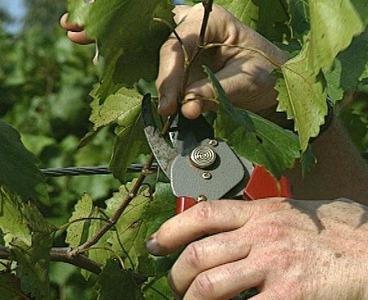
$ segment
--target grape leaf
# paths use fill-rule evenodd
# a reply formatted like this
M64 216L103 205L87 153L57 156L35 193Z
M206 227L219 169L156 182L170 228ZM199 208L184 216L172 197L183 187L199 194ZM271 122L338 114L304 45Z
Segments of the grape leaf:
M176 202L171 187L170 183L164 183L158 182L155 186L155 192L153 196L153 201L150 202L145 211L143 215L143 219L150 225L147 231L147 237L153 234L165 221L174 216Z
M326 78L328 82L328 94L336 100L341 100L343 96L343 91L355 91L358 85L359 81L364 75L365 70L368 59L368 30L365 30L363 33L354 39L349 48L339 54L335 61L334 67L329 71L325 73Z
M256 28L257 32L258 32L268 39L274 42L282 42L285 38L285 36L290 36L290 31L287 25L288 20L289 16L287 9L287 4L285 0L274 1L262 0L252 0L255 5L258 6L258 19Z
M81 222L76 222L70 225L67 230L66 243L68 243L70 247L77 247L87 239L88 235L88 230L90 225L90 221L79 221ZM91 198L88 194L84 194L75 206L74 212L68 222L72 222L79 219L83 218L87 218L91 216L93 207L93 203Z
M118 253L122 251L129 255L130 260L129 263L135 266L138 264L139 257L146 257L148 253L145 247L145 240L154 232L159 228L161 224L169 218L174 215L175 207L175 201L169 184L158 183L152 200L149 199L148 195L142 194L138 195L130 204L116 225L120 238L120 242L115 235L109 241L112 245L113 250ZM107 206L106 212L109 216L114 213L121 202L127 195L130 188L133 183L126 186L122 186L117 194L116 192L113 197L106 202ZM124 249L120 248L123 244Z
M309 9L308 5L306 1L287 0L288 4L289 20L289 24L292 30L292 37L298 39L296 40L302 41L303 36L306 34L310 27L309 20Z
M91 6L89 2L93 2L93 0L92 1L84 0L68 0L68 11L69 15L68 17L68 21L79 25L81 26L84 25L89 12L89 10Z
M168 280L166 276L163 276L163 277L156 279L153 283L149 283L147 288L145 289L144 294L145 299L153 300L172 299L168 296L172 294L172 290L168 284Z
M354 37L364 31L364 24L354 6L350 0L335 1L325 0L310 0L309 2L311 27L310 40L310 46L308 55L308 59L311 66L313 66L314 74L318 74L321 68L326 71L331 67L334 60L338 53L347 48Z
M131 271L123 270L116 261L109 260L99 275L96 285L96 287L99 293L98 300L110 300L114 299L119 300L128 299L137 300L144 299L142 293L140 289L135 282L133 275Z
M49 299L50 295L49 278L49 265L50 259L49 255L53 240L52 235L54 228L48 224L37 208L30 204L28 204L23 206L22 212L27 221L28 226L32 232L32 245L30 246L19 240L13 240L11 243L11 255L17 262L16 275L20 278L22 290L33 295L35 299Z
M36 198L39 196L38 190L43 182L43 177L40 171L36 165L37 160L24 146L21 141L19 133L13 128L11 126L0 120L0 179L0 185L6 186L10 191L19 194L23 199Z
M232 13L238 20L252 28L256 28L258 19L258 14L259 10L257 5L255 5L253 0L216 0L215 3L222 6Z
M109 252L110 246L108 241L115 232L113 231L109 231L104 234L94 246L95 249L91 249L87 254L87 257L93 261L101 265L105 265L107 260L115 255L110 251ZM102 220L91 220L88 230L88 239L94 236L106 222ZM105 219L105 216L99 212L99 211L96 207L90 217L97 218L101 218ZM84 270L80 270L85 279L89 279L91 272Z
M293 167L295 160L300 157L299 145L297 137L291 132L287 131L268 121L256 115L249 112L238 110L232 106L219 82L213 73L208 67L203 67L209 79L213 86L216 97L220 102L219 109L215 123L215 130L216 136L225 140L234 148L237 154L255 163L266 167L275 177L280 178L286 169Z
M88 19L86 23L86 28L87 32L92 38L96 38L100 46L100 50L105 59L105 66L102 78L102 83L98 92L102 100L122 86L131 86L141 78L148 80L153 80L156 76L158 68L158 56L160 47L167 38L170 32L169 28L161 22L154 21L154 18L160 18L174 25L172 12L173 6L169 0L153 0L149 1L141 0L108 0L110 1L96 0L91 7Z
M1 299L8 300L30 300L30 298L25 295L21 290L19 278L18 278L14 275L10 273L0 273L0 291Z
M132 89L122 88L114 94L107 97L103 104L99 104L99 99L97 96L94 100L91 105L92 109L90 120L94 125L94 130L107 125L115 121L119 123L123 122L129 124L131 123L140 111L141 107L141 97L139 93Z
M110 168L116 178L123 182L126 180L126 172L129 165L133 162L137 161L139 154L149 154L149 149L143 130L143 123L140 115L141 110L136 109L129 111L132 113L126 116L127 118L119 120L119 124L123 126L119 126L115 129L116 137L113 150L113 153L110 164ZM134 122L126 122L132 120Z
M27 222L22 213L21 207L21 203L18 202L17 198L8 193L1 188L0 189L0 228L2 232L3 239L4 239L7 247L15 239L19 240L26 244L30 246L31 244L31 236L30 231L27 225Z
M281 68L283 78L277 79L276 89L279 93L278 98L279 103L278 110L287 112L287 117L295 119L295 129L298 133L300 142L301 149L305 150L308 145L309 138L314 137L318 135L320 126L324 123L324 117L327 113L326 93L324 89L322 81L316 78L308 63L309 44L306 45L301 53L284 64Z
M138 195L129 205L115 226L119 236L119 238L115 235L110 238L109 242L112 246L112 249L117 253L122 253L129 258L129 263L134 265L132 267L138 262L138 256L146 253L145 246L145 241L147 234L147 224L142 217L143 213L145 210L149 199L143 195ZM126 186L122 186L118 193L114 193L113 197L106 202L107 206L106 210L106 214L110 216L116 211L122 200L127 196L131 183ZM123 244L124 249L121 248Z

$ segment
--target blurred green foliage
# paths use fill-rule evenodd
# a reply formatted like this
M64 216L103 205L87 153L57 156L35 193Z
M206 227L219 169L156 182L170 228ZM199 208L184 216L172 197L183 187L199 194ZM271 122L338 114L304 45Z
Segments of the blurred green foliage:
M64 1L40 1L26 1L29 12L25 20L25 25L21 32L11 34L5 31L9 18L0 21L0 52L2 57L0 67L0 118L12 125L21 133L23 143L38 157L40 167L44 168L51 167L93 165L107 165L110 159L113 140L113 135L108 130L104 130L87 146L79 149L78 146L81 139L91 128L88 118L90 113L89 100L89 93L93 84L97 81L98 70L92 63L94 47L78 47L68 41L63 31L59 29L57 19L63 10ZM43 203L40 208L43 214L52 223L56 225L64 224L70 216L75 204L83 193L87 192L97 201L106 199L120 184L110 176L64 178L47 180L50 198L49 203ZM51 265L51 280L53 299L90 299L92 289L86 289L86 283L74 267L60 263ZM56 240L56 246L63 246L64 237L62 233Z

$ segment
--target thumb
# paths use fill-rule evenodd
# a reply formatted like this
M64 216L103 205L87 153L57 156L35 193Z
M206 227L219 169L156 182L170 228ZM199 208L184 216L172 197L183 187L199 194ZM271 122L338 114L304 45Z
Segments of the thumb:
M215 96L212 85L208 79L202 79L189 85L186 90L182 108L182 112L185 117L191 119L195 119L199 117L204 111L216 110L217 106L214 100Z

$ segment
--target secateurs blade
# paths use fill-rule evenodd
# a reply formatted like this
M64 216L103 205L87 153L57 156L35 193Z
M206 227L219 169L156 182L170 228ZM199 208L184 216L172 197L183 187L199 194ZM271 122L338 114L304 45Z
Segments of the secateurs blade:
M254 166L245 159L238 157L226 142L215 139L213 129L203 116L193 120L186 119L180 112L171 128L176 133L171 135L172 139L171 145L161 134L155 124L152 112L151 95L145 95L142 102L142 112L144 124L144 130L148 143L159 166L170 181L173 192L177 198L177 214L201 201L226 198L230 199L240 195L249 200L253 200L267 197L278 196L290 197L290 187L287 179L283 178L279 181L275 179L262 167Z

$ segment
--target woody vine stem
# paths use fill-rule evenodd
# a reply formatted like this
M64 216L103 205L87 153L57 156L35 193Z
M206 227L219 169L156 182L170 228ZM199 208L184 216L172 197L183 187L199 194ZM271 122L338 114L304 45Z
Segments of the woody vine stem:
M100 229L97 233L84 243L74 249L72 249L68 252L68 256L72 259L77 256L87 251L99 241L104 235L107 232L116 224L130 203L137 195L147 175L150 174L150 170L154 161L154 157L152 153L147 160L137 180L128 194L122 201L119 207L115 212ZM184 91L188 78L191 65L199 55L203 48L205 40L205 36L211 11L213 6L213 0L203 0L202 3L204 7L204 15L200 32L197 50L195 52L192 58L190 59L189 64L185 64L185 79L183 83L182 91ZM167 134L173 121L176 116L172 116L166 121L161 133L163 136ZM185 45L183 45L181 39L178 39L184 49L185 49ZM181 98L184 93L182 93Z

